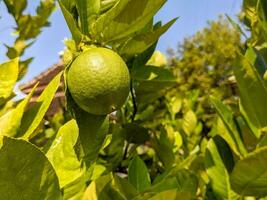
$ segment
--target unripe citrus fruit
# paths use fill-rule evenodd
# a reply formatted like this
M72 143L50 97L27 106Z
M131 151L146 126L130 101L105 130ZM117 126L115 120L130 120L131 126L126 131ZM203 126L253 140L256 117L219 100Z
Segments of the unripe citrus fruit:
M92 48L87 50L82 53L75 59L71 65L67 74L67 85L72 97L79 107L88 112L93 114L100 115L104 115L112 112L118 109L123 105L127 98L129 93L130 83L130 77L128 69L124 61L118 54L111 50L106 48Z

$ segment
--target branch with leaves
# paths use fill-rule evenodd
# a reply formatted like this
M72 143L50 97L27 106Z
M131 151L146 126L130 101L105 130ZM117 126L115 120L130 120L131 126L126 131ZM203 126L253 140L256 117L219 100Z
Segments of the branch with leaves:
M6 6L8 11L14 19L16 24L14 31L16 38L12 46L5 45L7 49L7 54L6 54L9 59L14 59L14 58L23 56L26 49L30 47L41 32L42 28L50 25L48 20L51 14L55 8L55 4L54 0L42 0L36 9L36 15L24 14L28 4L27 0L18 0L20 1L12 0L3 0ZM27 71L29 65L33 59L32 57L19 62L19 79L23 78Z

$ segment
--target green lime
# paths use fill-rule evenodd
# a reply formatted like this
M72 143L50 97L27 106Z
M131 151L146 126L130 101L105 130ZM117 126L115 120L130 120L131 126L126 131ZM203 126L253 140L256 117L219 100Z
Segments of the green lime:
M129 72L127 66L123 60L118 54L111 50L106 48L92 48L87 50L82 53L74 60L69 69L67 76L67 85L72 97L79 107L88 112L97 115L103 115L108 114L118 109L123 105L127 98L129 93L130 85L130 77Z

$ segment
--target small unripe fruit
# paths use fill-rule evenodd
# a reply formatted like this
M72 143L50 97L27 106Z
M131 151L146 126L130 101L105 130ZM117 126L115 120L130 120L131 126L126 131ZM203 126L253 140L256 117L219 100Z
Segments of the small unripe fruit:
M123 60L118 54L111 50L106 48L91 48L80 54L72 63L67 74L67 85L72 97L78 106L89 113L97 115L103 115L108 114L120 108L125 102L128 96L130 88L130 75L127 66Z

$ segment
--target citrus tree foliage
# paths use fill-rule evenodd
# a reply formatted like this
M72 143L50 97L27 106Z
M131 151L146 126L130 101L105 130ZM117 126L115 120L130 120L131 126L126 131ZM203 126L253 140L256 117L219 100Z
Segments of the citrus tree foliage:
M264 8L266 7L266 2L264 1L260 1L254 0L252 1L244 0L243 5L243 10L240 15L241 20L242 20L247 27L251 30L251 37L248 41L251 45L256 46L260 46L265 43L266 43L266 12Z
M13 59L19 57L23 55L25 50L33 44L35 39L41 32L42 27L49 26L48 19L55 7L55 3L54 0L41 0L36 10L36 14L34 15L29 14L25 14L25 10L27 9L28 4L27 0L18 0L20 1L12 0L4 0L8 11L14 19L16 24L14 31L16 38L12 46L5 45L7 49L7 54L6 54L9 59ZM27 71L28 66L34 58L28 58L25 60L20 60L19 67L19 80L23 77Z
M183 43L179 45L177 51L169 49L169 65L164 61L163 54L155 53L148 63L156 62L164 64L161 67L172 71L177 81L166 93L163 97L158 98L153 104L145 107L139 107L138 111L137 118L144 126L150 128L150 130L160 135L163 129L168 132L167 137L172 141L175 137L175 142L171 142L166 146L173 146L170 150L173 162L178 162L187 158L188 154L209 137L217 133L213 125L216 121L216 112L208 96L212 94L222 100L233 108L238 108L238 95L236 90L236 86L232 70L238 51L238 47L242 45L239 32L234 29L228 21L221 17L216 21L209 22L207 27L192 36L185 39ZM178 148L181 154L177 153ZM166 157L162 155L160 157Z
M183 43L179 45L177 51L172 50L173 53L171 63L173 70L178 79L178 83L173 92L173 93L184 94L192 90L198 90L199 94L199 98L197 107L198 111L197 112L200 116L202 121L206 123L205 125L209 127L211 126L211 122L207 123L212 117L212 109L208 100L208 96L212 94L223 100L229 104L235 104L236 102L234 98L237 95L234 87L234 81L232 75L233 62L237 54L237 48L242 45L239 32L234 29L227 20L221 17L216 21L208 22L208 26L193 36L185 39Z
M174 23L175 19L164 25L159 22L154 22L153 17L166 1L162 0L60 0L59 5L73 37L65 41L66 48L63 57L65 69L52 80L38 98L33 106L28 106L37 86L35 86L27 97L18 102L12 100L14 86L18 80L20 66L18 57L0 64L0 95L2 106L0 112L0 172L1 182L0 187L1 195L6 199L87 199L91 200L114 199L130 200L189 199L226 199L230 200L250 198L259 199L267 196L266 173L266 98L266 68L265 57L261 50L248 40L243 48L240 44L240 36L223 21L215 22L194 37L185 40L178 53L178 57L174 54L171 67L166 64L166 59L158 52L153 54L158 39ZM100 115L89 113L77 105L68 86L68 74L74 60L86 51L101 47L117 53L127 65L130 75L129 96L124 105L113 113ZM42 129L43 118L61 82L64 76L68 117L60 115L54 116L50 123L52 128ZM5 1L10 13L18 20L25 5L25 1ZM228 88L229 76L232 76L231 67L237 83L239 96ZM211 124L208 124L210 114L208 99L218 114L212 125L212 131L208 134ZM257 0L257 12L265 12L264 1ZM44 19L40 21L32 17L40 29L49 16L43 13ZM232 95L239 100L237 109L232 109ZM22 39L26 41L37 36L37 32ZM42 6L46 5L44 1L36 12L42 14ZM244 1L244 13L248 12L246 5ZM263 25L266 21L259 15ZM238 25L231 21L235 29ZM255 27L251 25L252 33Z
M265 181L263 181L266 168L265 164L266 160L265 156L266 140L266 110L263 103L267 100L266 80L265 75L267 69L266 60L266 55L264 51L264 45L266 42L265 31L266 17L265 19L266 9L266 2L261 0L249 1L245 0L243 4L243 18L245 23L253 35L246 42L246 47L241 50L235 60L233 70L237 83L238 89L240 94L239 107L239 111L235 112L221 102L215 97L211 97L211 101L218 113L217 135L223 138L230 148L233 154L237 157L234 162L229 160L230 156L224 152L220 152L220 158L224 160L224 165L227 169L229 189L242 196L253 196L258 198L265 197L267 193ZM218 190L218 195L220 191L215 185L224 184L221 180L211 181L214 191ZM205 166L209 169L217 168L210 164ZM206 159L210 157L210 153L206 152ZM215 140L218 136L215 136L210 142Z
M166 101L172 101L171 98L177 98L189 95L194 96L193 93L198 94L196 100L197 104L194 106L198 115L208 128L213 124L209 121L213 118L214 112L209 102L208 95L212 94L216 95L219 99L225 100L230 105L234 105L237 103L234 96L237 96L234 85L235 81L233 75L232 69L234 61L237 55L237 48L242 46L241 40L239 32L235 30L227 20L220 17L218 21L214 21L208 22L208 26L194 35L185 39L179 46L177 50L169 49L169 57L170 63L168 67L166 63L165 66L171 69L177 79L177 83L173 88L166 96ZM179 104L177 99L176 104Z

